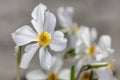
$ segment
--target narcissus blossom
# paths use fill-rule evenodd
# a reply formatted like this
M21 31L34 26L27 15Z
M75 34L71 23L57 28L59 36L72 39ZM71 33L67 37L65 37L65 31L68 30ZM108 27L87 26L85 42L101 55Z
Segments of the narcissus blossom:
M12 33L12 37L17 46L19 46L28 45L25 48L25 53L23 54L20 67L23 68L27 68L30 62L37 51L39 50L39 58L41 66L45 69L50 69L50 68L52 64L52 55L51 55L49 50L56 51L54 52L59 52L65 49L67 43L67 39L65 37L64 39L64 34L62 32L58 31L54 31L56 23L56 17L52 13L48 11L46 6L42 4L40 4L36 7L35 7L32 13L32 15L31 13L33 19L31 20L31 24L32 23L35 30L35 31L29 26L27 25L23 26L15 31L16 32ZM32 44L29 44L30 43Z
M79 54L81 52L85 52L91 55L93 55L95 51L95 49L94 42L97 37L97 32L95 28L93 28L89 29L88 27L84 26L80 26L79 31L78 29L77 37L78 39L76 43L76 53Z

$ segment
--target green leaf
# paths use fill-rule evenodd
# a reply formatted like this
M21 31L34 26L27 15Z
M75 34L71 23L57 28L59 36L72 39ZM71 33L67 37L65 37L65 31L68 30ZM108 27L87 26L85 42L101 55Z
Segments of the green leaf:
M70 80L75 80L75 71L74 64L71 68L71 75L69 76L71 76Z

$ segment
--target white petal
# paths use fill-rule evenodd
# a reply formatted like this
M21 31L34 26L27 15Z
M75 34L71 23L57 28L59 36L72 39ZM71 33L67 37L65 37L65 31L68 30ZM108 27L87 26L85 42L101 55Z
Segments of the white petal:
M77 75L79 71L81 69L84 64L85 60L84 62L84 59L80 59L77 63L75 67Z
M102 52L101 54L97 54L96 56L96 60L99 61L100 61L105 58L108 58L109 56L110 55L106 52Z
M75 53L79 55L80 56L79 54L85 51L86 50L86 46L81 39L78 39L75 45Z
M63 51L66 47L67 43L67 39L65 38L64 37L62 32L56 31L53 35L52 42L51 40L50 46L51 50L56 51L56 52Z
M66 9L69 14L70 16L71 14L71 18L74 12L74 8L70 6L66 8Z
M71 28L73 24L72 17L73 19L73 12L74 14L73 8L69 7L63 8L65 7L60 7L59 9L58 7L57 15L58 13L58 18L61 26L63 27L67 27Z
M40 70L34 70L29 72L28 72L26 76L26 79L29 80L46 80L47 79L47 75Z
M99 47L103 50L107 50L105 49L111 48L111 37L108 35L104 35L100 38L99 43Z
M112 74L109 68L110 67L102 67L104 68L97 69L98 80L115 80L115 78Z
M52 56L48 51L46 48L42 47L41 46L39 53L39 58L41 66L41 67L47 70L51 70L50 69L52 65Z
M65 69L61 70L61 71L58 76L59 79L62 80L70 80L70 71L71 73L70 69Z
M81 31L80 29L81 36L80 36L85 44L87 45L85 46L89 46L91 44L90 33L90 29L89 28L85 26L82 26L80 27ZM79 35L80 35L80 34L79 33Z
M44 31L50 32L54 30L55 29L56 21L56 17L54 16L55 15L48 11L46 12L45 13L45 18Z
M25 45L33 41L36 41L37 39L37 35L32 29L32 28L26 25L18 29L13 33L12 32L12 37L17 46L20 46Z
M61 32L59 31L57 31L55 32L53 37L59 38L63 38L64 36L65 35Z
M70 40L69 38L69 43L71 48L75 48L76 45L75 44L77 40L76 36L75 35L71 35Z
M45 12L47 9L48 8L44 5L40 3L39 5L35 7L31 15L32 15L33 19L34 19L38 22L41 27L43 27L44 23L44 16Z
M35 44L31 44L26 46L25 48L25 52L22 57L20 66L21 68L26 69L28 66L34 55L37 51L39 47L39 44L37 43Z
M52 70L52 72L57 73L58 73L61 68L63 64L63 62L62 58L61 58L57 56L53 56L53 64L51 68Z
M43 31L43 26L40 25L36 20L32 19L31 22L33 25L33 26L37 32L38 33L42 33Z
M94 41L96 40L97 36L97 32L96 28L91 28L90 34L91 36L91 40Z

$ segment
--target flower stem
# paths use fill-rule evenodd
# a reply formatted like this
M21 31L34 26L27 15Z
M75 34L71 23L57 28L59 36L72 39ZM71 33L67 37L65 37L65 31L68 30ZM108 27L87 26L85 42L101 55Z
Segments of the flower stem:
M74 64L71 68L71 73L70 78L71 76L70 80L75 80L75 69Z
M79 78L82 72L90 69L97 69L101 67L104 67L108 65L106 62L100 62L102 63L98 63L90 64L82 66L82 67L79 71L77 75L75 80L79 80Z
M17 53L16 51L17 55L17 75L16 80L20 80L20 66L19 68L21 61L21 56L22 50L22 46L17 47L17 51L16 49Z

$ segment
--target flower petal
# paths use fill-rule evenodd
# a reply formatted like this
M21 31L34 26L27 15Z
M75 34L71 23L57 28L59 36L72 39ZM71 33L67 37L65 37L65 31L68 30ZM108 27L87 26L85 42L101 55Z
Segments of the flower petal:
M44 23L44 16L45 12L47 9L48 8L44 5L40 3L37 7L35 7L31 15L33 18L34 19L38 22L41 27L43 27Z
M73 18L72 20L74 11L72 7L68 7L64 8L65 7L61 7L59 8L58 9L57 13L59 21L59 22L62 27L67 27L71 28L73 24L73 20L72 22Z
M32 19L31 22L33 25L33 26L37 32L38 33L42 33L43 31L43 26L40 25L36 20Z
M86 49L86 45L83 43L82 39L77 39L75 46L75 53L79 55L80 56L79 54L85 51Z
M58 76L59 79L62 80L70 80L70 71L71 73L70 69L65 69L61 70L61 71Z
M97 37L97 32L96 28L91 28L90 35L92 36L90 36L92 41L95 41Z
M29 72L28 72L26 76L26 79L29 80L46 80L47 79L47 75L40 70L34 70Z
M39 57L40 63L42 68L48 70L51 68L52 64L52 56L48 51L46 48L42 47L41 47L39 51Z
M91 44L90 33L90 29L87 27L83 25L84 26L80 26L80 28L78 32L78 37L79 37L82 39L86 46L89 46ZM81 36L79 36L79 35L80 35Z
M96 71L98 76L98 80L116 80L114 76L112 74L109 68L110 67L105 67L97 69L97 71Z
M103 50L107 50L105 49L111 48L111 37L108 35L105 35L101 36L101 37L99 41L99 47Z
M102 54L97 54L96 56L96 60L99 61L100 61L105 58L108 58L109 57L109 53L105 52L100 53Z
M45 18L44 31L50 32L54 30L55 29L56 21L56 17L54 16L55 15L48 11L46 12L45 13Z
M17 46L20 46L25 45L33 41L37 40L37 35L32 29L32 28L26 25L18 29L13 33L12 32L12 37Z
M67 39L65 38L64 37L63 33L59 31L56 31L53 35L52 42L51 40L50 46L51 50L56 51L56 52L63 51L66 47L67 43Z
M25 52L22 57L20 66L21 68L26 69L28 66L34 55L37 51L39 47L39 44L37 43L35 44L31 44L26 46L25 48Z
M62 58L61 58L57 56L53 56L53 64L51 68L52 72L57 73L59 72L63 64L63 62Z

